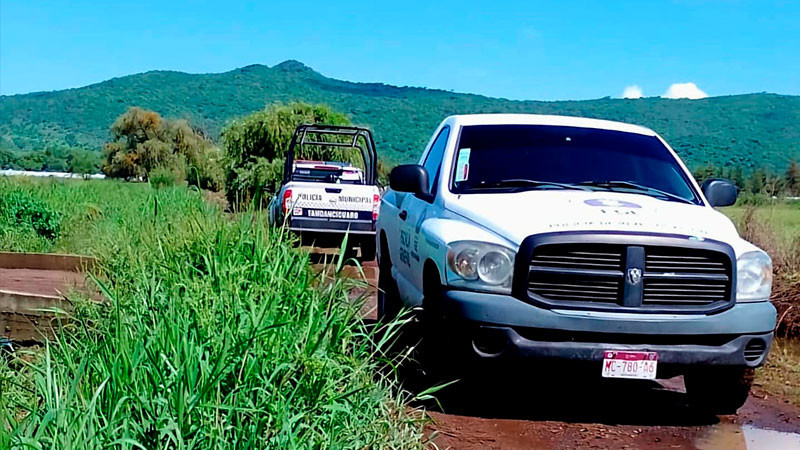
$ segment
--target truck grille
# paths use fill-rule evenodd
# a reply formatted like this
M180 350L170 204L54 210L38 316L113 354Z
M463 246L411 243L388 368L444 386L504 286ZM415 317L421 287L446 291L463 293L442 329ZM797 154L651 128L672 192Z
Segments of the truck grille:
M729 298L729 289L727 256L719 252L699 250L688 252L687 249L657 247L645 249L645 274L659 276L655 278L645 278L642 303L646 305L707 305L720 301L724 301Z
M600 270L621 270L623 262L622 248L618 246L596 246L564 245L562 246L546 246L538 250L531 258L531 264L540 267L577 269Z
M720 275L727 275L726 261L726 255L717 252L696 250L689 252L685 249L677 248L656 247L647 249L645 264L645 269L649 272L672 273L711 274Z
M554 306L570 306L577 307L589 305L664 310L700 310L716 307L731 302L732 259L726 252L695 248L646 245L564 243L541 245L534 248L531 255L527 288L529 294L546 301Z
M617 303L621 297L623 257L622 246L554 245L538 248L531 259L531 276L529 282L529 291L548 299L563 301L592 301L610 303ZM613 273L616 276L594 273L599 271Z

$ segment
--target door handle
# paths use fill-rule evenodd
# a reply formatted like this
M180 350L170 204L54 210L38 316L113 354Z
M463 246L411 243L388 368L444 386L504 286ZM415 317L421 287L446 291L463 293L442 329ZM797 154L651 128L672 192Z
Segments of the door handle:
M405 221L408 215L408 214L407 210L402 210L399 214L399 218L404 221Z

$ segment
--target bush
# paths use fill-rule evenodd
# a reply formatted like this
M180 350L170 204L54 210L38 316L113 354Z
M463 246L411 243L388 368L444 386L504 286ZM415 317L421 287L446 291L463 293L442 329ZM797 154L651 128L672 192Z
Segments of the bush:
M133 107L115 121L111 128L113 141L106 144L103 172L110 177L128 180L149 180L155 170L165 168L180 176L180 181L184 180L203 189L220 190L223 186L223 175L220 152L202 132L194 128L185 120L165 120L155 112ZM158 173L161 178L160 183L164 181L165 171Z
M226 190L230 204L236 205L256 199L262 202L269 199L270 194L274 194L283 177L283 165L296 127L304 123L338 125L347 125L351 123L344 114L335 111L325 105L317 104L313 105L300 102L293 102L288 104L277 103L230 123L222 132L222 141L226 154ZM323 151L312 147L301 157L308 159L322 159L343 161L351 160L352 156L336 150L327 148Z
M179 174L177 170L165 167L160 167L152 170L149 177L149 182L151 186L157 189L161 188L174 186L180 182L183 178L182 174Z
M4 221L8 224L23 227L30 227L35 231L38 236L51 240L55 239L58 235L60 230L60 218L59 214L43 202L23 192L14 190L0 194L0 208L4 217Z
M259 157L238 166L231 167L226 184L226 191L229 203L237 207L247 206L255 201L255 205L264 205L277 190L282 182L283 177L284 161L280 159L269 160Z
M223 167L223 154L218 148L214 147L206 150L190 157L187 163L186 175L186 179L189 185L196 186L200 188L217 192L224 190L225 178Z

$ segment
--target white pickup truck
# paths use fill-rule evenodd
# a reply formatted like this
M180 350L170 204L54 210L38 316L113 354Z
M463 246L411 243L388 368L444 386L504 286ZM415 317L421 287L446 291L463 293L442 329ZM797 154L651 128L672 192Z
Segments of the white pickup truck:
M770 256L739 236L733 223L713 207L734 204L738 191L726 180L708 180L701 188L668 144L650 129L622 123L574 117L499 114L451 116L439 125L417 165L397 166L390 175L390 186L382 198L377 230L379 269L378 319L389 321L405 306L417 313L426 331L423 340L440 355L456 355L473 366L534 361L537 371L556 375L565 361L582 364L599 377L655 379L683 375L691 404L718 413L734 413L748 397L753 369L763 363L769 351L777 314L770 300L772 271Z
M278 192L269 205L270 222L274 225L286 224L290 230L301 235L302 240L319 245L340 245L343 237L348 234L348 246L360 247L362 260L373 260L375 256L375 228L380 198L380 192L377 182L377 156L371 132L366 128L317 125L300 125L295 132L287 156L284 172L284 180ZM298 155L329 155L331 150L355 150L361 158L363 169L348 162L297 159Z

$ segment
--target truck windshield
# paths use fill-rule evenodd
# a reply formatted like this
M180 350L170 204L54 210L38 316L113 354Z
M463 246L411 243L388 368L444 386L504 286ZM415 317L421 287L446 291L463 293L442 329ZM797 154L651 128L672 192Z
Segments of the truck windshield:
M696 204L702 204L684 171L666 147L656 137L617 131L575 127L535 125L476 125L462 127L456 154L452 191L460 194L516 191L531 189L555 189L576 188L638 193Z

